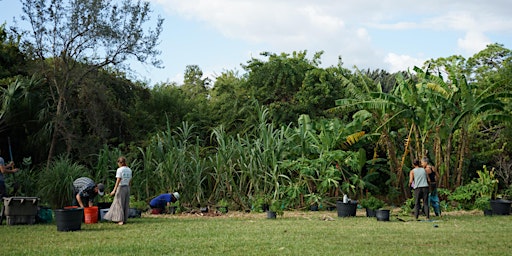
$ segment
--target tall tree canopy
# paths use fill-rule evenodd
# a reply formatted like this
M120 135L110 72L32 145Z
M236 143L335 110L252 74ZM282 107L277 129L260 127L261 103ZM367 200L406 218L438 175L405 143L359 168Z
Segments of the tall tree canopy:
M57 145L63 140L67 152L71 152L77 145L73 142L75 137L72 117L81 110L74 108L71 104L73 97L79 93L78 88L86 85L85 81L96 79L98 70L107 67L128 68L125 64L131 58L143 63L159 66L160 62L157 58L160 53L157 49L158 39L162 30L163 19L158 18L154 28L148 28L151 11L148 2L125 0L121 1L95 0L22 0L24 15L22 19L30 23L31 29L24 43L24 50L32 55L38 62L37 71L43 75L50 89L49 111L54 113L51 123L52 128L48 156L48 162L52 159Z

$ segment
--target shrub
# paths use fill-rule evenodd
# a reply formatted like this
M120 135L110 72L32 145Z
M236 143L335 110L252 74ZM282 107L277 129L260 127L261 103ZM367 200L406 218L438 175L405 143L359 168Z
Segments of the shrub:
M47 203L54 209L63 207L71 204L73 200L73 181L78 178L84 176L89 176L86 167L72 162L72 160L67 156L60 156L50 164L50 166L42 171L38 183L39 191L38 195L43 203Z
M361 207L366 208L370 210L376 210L385 206L385 202L373 196L369 196L368 198L360 200L359 205L360 203Z

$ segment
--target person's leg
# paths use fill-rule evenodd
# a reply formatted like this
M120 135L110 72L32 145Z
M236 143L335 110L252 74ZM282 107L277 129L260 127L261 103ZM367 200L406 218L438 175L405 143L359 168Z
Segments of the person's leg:
M438 195L437 190L437 188L434 188L431 193L430 196L430 200L436 216L440 216L441 215L440 204Z
M5 183L2 179L2 181L0 181L0 200L3 200L3 198L8 196L6 192L7 191L6 188Z
M429 207L428 199L429 193L429 188L427 187L423 188L421 188L422 192L422 199L424 212L426 216L427 219L430 219L429 210L430 210Z
M130 187L128 186L124 186L123 188L122 186L123 198L123 209L124 215L123 222L126 223L128 219L130 210L129 206L130 200Z
M418 188L416 189L414 189L415 205L414 212L416 220L417 219L418 219L420 208L420 189Z

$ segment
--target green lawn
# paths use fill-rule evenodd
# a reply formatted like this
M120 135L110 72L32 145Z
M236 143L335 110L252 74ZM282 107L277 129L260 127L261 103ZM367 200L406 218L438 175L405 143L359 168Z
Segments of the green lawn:
M489 217L469 215L457 216L445 216L432 222L413 221L410 217L402 218L411 221L402 222L391 216L391 222L381 222L373 218L360 217L338 218L335 212L285 212L284 216L274 220L266 218L264 213L254 214L231 213L218 217L166 215L161 217L147 216L131 220L128 224L121 226L111 223L83 224L81 231L71 232L58 232L55 224L18 225L12 226L0 225L0 255L208 255L506 255L512 252L512 216L497 216Z

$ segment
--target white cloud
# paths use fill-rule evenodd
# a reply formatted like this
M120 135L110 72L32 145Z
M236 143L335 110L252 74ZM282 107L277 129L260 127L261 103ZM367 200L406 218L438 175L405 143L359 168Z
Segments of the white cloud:
M466 33L465 37L461 39L458 39L458 46L468 54L474 54L484 49L487 45L491 43L489 39L484 35L482 33L470 31Z
M384 1L370 0L348 1L318 0L314 1L301 0L152 0L170 13L200 23L217 31L227 38L239 40L255 45L258 49L246 49L253 52L262 48L272 52L290 52L298 50L307 50L311 52L324 50L323 64L336 64L340 54L348 66L356 65L361 68L382 68L387 64L391 66L392 72L416 65L421 65L423 61L419 58L409 56L411 51L426 53L424 59L441 57L439 52L462 50L470 54L482 49L490 41L486 36L488 32L508 34L512 31L512 20L508 10L512 10L512 1L496 1L488 2L473 0L436 0L428 1L394 0ZM377 40L376 31L381 38L392 38L399 32L398 38L408 33L414 33L407 38L413 38L420 34L422 38L406 42L398 40ZM439 32L452 35L450 39L438 37ZM416 44L426 49L408 49ZM457 40L459 33L466 36Z
M388 71L392 73L400 71L405 71L409 69L411 69L415 66L421 67L425 60L417 58L412 57L407 55L401 55L393 53L389 53L385 58L385 62L389 64L389 69Z

